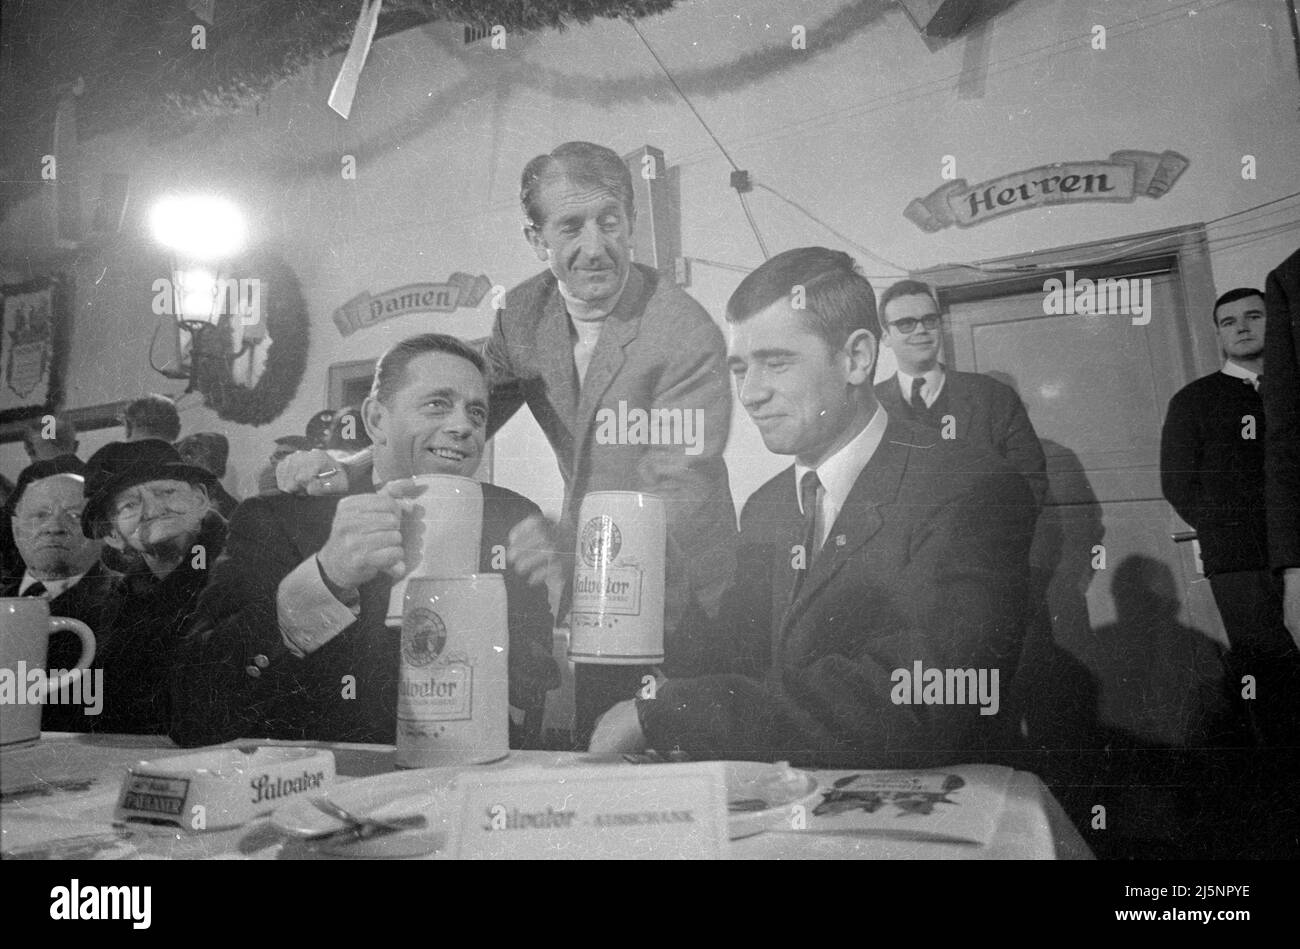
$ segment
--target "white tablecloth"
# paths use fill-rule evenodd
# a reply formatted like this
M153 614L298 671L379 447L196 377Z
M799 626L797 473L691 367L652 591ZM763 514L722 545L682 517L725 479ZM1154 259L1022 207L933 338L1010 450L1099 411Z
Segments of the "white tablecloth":
M0 752L0 852L24 850L62 839L110 832L121 781L127 767L138 761L182 753L165 738L148 736L100 736L48 733L38 743ZM1092 854L1047 788L1032 773L1013 773L991 841L983 845L886 837L862 833L831 833L780 828L732 842L730 852L733 859L1090 859ZM117 852L143 859L308 859L324 856L278 831L265 817L235 829L196 834L132 825L133 832ZM339 782L392 772L392 746L310 743L334 751ZM496 769L573 764L576 752L513 752L506 761L488 767ZM847 772L813 772L824 789ZM44 786L43 793L16 793L36 785Z

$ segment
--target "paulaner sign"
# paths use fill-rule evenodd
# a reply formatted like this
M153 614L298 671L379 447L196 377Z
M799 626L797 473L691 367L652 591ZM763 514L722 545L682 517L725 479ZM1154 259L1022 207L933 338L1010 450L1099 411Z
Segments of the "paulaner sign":
M462 272L455 272L443 283L422 283L407 285L386 291L373 296L368 292L363 292L345 303L334 312L333 321L344 337L385 320L418 312L449 312L460 307L475 307L493 286L486 275L473 276Z
M1158 153L1135 150L1113 152L1108 159L1072 162L1036 167L970 186L963 178L949 182L925 197L912 200L903 214L926 232L937 232L949 226L968 227L1019 211L1050 205L1099 201L1130 202L1140 195L1157 198L1169 191L1189 164L1189 159L1173 151Z

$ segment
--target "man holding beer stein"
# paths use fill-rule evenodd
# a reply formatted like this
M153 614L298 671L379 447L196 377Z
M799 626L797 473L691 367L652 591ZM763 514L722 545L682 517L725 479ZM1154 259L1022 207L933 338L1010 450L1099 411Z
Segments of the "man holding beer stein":
M594 631L592 613L576 602L573 558L592 519L579 517L583 502L595 492L631 492L657 506L666 522L661 631L669 674L695 668L696 650L687 647L688 634L714 615L734 568L735 512L722 453L728 438L731 406L722 334L700 304L652 268L632 261L632 236L636 210L631 172L616 152L589 142L567 142L527 163L520 180L525 239L546 269L508 292L489 339L480 342L491 369L492 403L489 436L526 403L553 447L565 485L564 508L557 531L540 518L525 523L510 539L511 568L533 578L544 576L560 556L565 587L560 613L575 592L571 643ZM593 659L586 648L570 648L577 667L575 739L583 745L597 716L614 702L636 694L654 662L605 654ZM316 492L365 474L356 461L340 470L323 452L298 453L280 465L280 489Z
M489 409L485 365L478 352L453 337L430 333L399 342L380 359L362 417L373 444L373 480L352 486L349 495L259 497L243 503L232 520L228 543L186 639L176 680L173 737L184 745L204 744L240 737L395 743L399 690L406 701L411 695L403 677L408 664L449 669L454 635L434 614L412 635L402 624L402 590L419 576L458 577L474 573L481 588L500 576L511 531L539 511L531 501L506 489L470 481L483 452ZM508 605L508 676L512 746L538 741L545 692L558 685L558 671L551 656L552 622L545 586L505 570L504 590ZM464 696L470 684L443 680L436 689ZM431 740L445 729L439 724L426 731ZM481 666L472 688L485 686Z

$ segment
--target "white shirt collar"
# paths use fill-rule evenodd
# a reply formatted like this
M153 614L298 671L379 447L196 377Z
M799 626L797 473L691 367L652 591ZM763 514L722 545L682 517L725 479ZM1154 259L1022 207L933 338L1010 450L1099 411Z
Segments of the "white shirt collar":
M18 595L22 596L29 587L38 582L42 583L46 590L44 597L51 600L57 597L80 581L88 571L70 577L59 579L38 580L29 572L25 572L19 587Z
M923 399L928 408L936 400L943 387L945 379L945 368L941 363L937 365L920 377L925 380L921 391ZM910 404L912 383L915 377L906 373L901 368L896 371L904 403Z
M1226 361L1221 371L1226 375L1247 381L1256 386L1259 374L1236 363L1231 361Z
M566 310L572 320L576 322L594 322L601 321L611 313L621 299L622 295L626 288L633 264L629 263L619 290L608 303L597 306L585 302L571 295L564 284L557 279L557 288L565 303Z
M821 536L823 540L842 508L854 484L882 441L888 422L888 416L883 407L877 405L876 412L864 429L847 444L815 469L795 463L796 496L799 500L800 512L804 514L799 486L806 472L816 470L823 491Z

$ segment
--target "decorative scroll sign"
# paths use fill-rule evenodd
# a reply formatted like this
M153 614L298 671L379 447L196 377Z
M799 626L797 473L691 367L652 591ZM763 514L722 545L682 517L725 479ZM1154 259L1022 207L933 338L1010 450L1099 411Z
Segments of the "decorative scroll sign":
M1132 202L1139 194L1158 199L1170 189L1190 163L1188 159L1172 150L1159 153L1135 150L1113 152L1108 159L1071 162L1032 168L970 186L963 178L949 182L925 197L912 200L904 211L905 216L924 231L935 232L954 224L960 227L970 227L1011 213L1047 205L1100 201Z
M344 337L388 319L413 313L426 311L449 312L460 307L475 307L493 286L486 275L473 276L462 272L455 272L443 283L423 283L407 285L380 293L372 297L368 292L363 292L345 303L334 312L333 321Z

